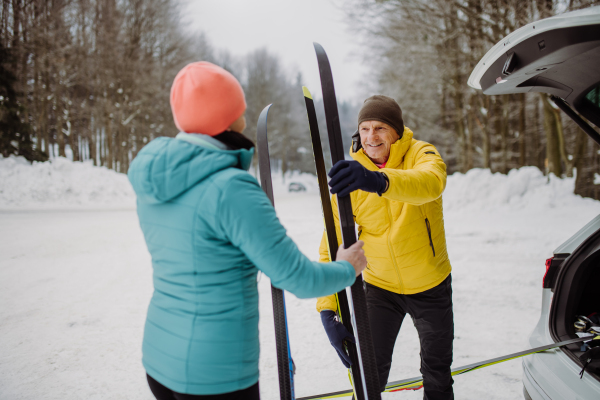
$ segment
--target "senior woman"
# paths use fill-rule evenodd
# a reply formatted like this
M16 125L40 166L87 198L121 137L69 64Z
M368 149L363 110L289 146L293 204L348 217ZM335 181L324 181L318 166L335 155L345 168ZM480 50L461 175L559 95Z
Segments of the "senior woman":
M175 78L171 91L171 106L175 123L181 132L175 138L159 137L143 148L132 163L128 175L137 196L137 210L141 227L152 259L154 291L148 310L143 343L143 362L150 388L157 399L258 399L259 355L257 271L265 272L275 287L287 290L301 298L315 297L331 294L351 284L366 265L362 243L339 251L336 262L324 263L312 262L300 252L279 221L272 206L255 179L247 172L253 156L253 143L241 133L246 125L244 115L246 105L242 87L232 74L206 61L187 65Z

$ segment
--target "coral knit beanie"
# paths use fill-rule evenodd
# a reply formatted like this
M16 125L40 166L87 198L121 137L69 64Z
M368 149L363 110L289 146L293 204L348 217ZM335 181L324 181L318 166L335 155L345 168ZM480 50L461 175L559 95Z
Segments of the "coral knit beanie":
M178 129L187 133L200 133L214 136L223 132L245 112L246 104L243 89L235 77L224 69L209 62L197 62L186 65L176 76L172 86L170 100L174 121Z

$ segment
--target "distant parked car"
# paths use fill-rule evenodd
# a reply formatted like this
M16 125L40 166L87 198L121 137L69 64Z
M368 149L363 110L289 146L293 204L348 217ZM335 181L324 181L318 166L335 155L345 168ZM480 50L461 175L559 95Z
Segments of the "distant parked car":
M518 29L497 44L483 57L470 76L469 85L489 95L498 95L531 92L549 93L555 104L577 123L593 140L600 144L600 135L579 114L600 128L600 7L592 7L541 20ZM553 252L555 256L546 261L546 274L543 279L542 309L539 321L528 341L534 347L578 337L575 325L600 312L600 216L598 216ZM587 345L574 344L565 347L528 356L523 359L524 398L533 400L566 399L600 399L600 359L593 359L585 368L580 358Z
M306 191L306 187L301 183L297 182L291 182L288 187L288 191L291 192L301 192Z

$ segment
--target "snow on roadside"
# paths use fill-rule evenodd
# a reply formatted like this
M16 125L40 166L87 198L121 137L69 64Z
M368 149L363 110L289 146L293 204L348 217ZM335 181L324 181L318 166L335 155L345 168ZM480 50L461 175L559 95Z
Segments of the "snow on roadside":
M73 162L65 158L59 157L47 162L35 162L31 164L22 157L12 157L6 158L0 157L0 209L8 210L29 209L82 209L105 208L114 209L125 208L130 209L135 208L135 195L126 175L118 173L107 168L93 166L92 161L78 162Z
M93 166L91 161L81 162L73 162L63 158L57 158L45 163L35 162L31 164L22 157L5 158L0 157L0 209L131 208L135 208L135 196L126 176L106 168ZM473 169L464 174L456 173L448 177L447 187L444 193L444 206L446 211L454 211L463 210L468 207L469 212L490 210L500 207L508 207L518 210L538 210L547 208L568 207L583 204L592 205L595 200L582 198L573 194L574 178L560 179L552 175L546 178L537 167L524 167L519 169L511 170L508 175L493 173L486 169ZM306 194L318 194L318 183L316 177L311 174L288 173L284 178L280 173L273 173L273 185L275 196L287 193L290 182L301 183L306 189Z
M464 174L458 173L449 176L446 189L444 193L444 204L446 211L460 209L468 206L470 211L494 209L500 207L508 207L516 209L537 209L567 207L584 202L591 205L596 202L591 199L583 199L579 196L573 194L575 178L568 178L560 179L553 175L546 176L536 167L531 166L511 170L507 175L492 173L487 169L473 169Z

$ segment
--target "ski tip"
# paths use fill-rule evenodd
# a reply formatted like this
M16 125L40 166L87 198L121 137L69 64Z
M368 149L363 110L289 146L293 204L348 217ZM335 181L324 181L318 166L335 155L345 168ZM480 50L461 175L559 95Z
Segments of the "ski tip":
M268 112L270 108L270 107L274 104L272 103L268 105L262 110L261 114L265 113L269 113Z
M308 98L312 100L313 99L311 94L309 90L306 86L302 86L304 97Z
M317 52L321 51L324 52L324 50L323 46L316 42L313 42L313 45L314 47Z
M259 116L259 122L258 120L259 126L261 122L264 118L265 128L266 130L266 119L268 118L268 114L269 110L272 105L272 103L268 105L261 111L261 112Z

